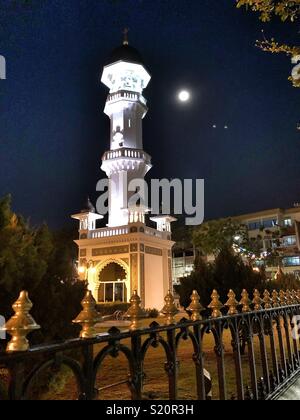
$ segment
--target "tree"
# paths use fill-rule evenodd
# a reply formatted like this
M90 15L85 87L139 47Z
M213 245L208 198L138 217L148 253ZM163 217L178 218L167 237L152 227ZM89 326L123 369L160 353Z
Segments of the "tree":
M186 308L190 305L190 297L193 291L197 290L201 297L201 303L206 306L210 303L209 302L211 292L216 286L213 281L213 277L212 266L208 264L200 257L198 257L195 262L194 271L188 277L180 279L180 285L176 285L175 288L176 293L178 293L180 297L180 305Z
M80 303L85 291L85 283L77 282L72 259L73 251L72 237L67 238L64 232L55 234L51 233L46 225L34 229L21 217L11 211L11 198L8 196L0 201L0 312L7 320L12 314L11 304L15 301L22 290L27 290L34 305L32 313L36 320L42 327L41 331L36 335L36 342L61 339L69 337L77 333L77 328L72 326L72 321L80 311Z
M300 7L299 0L236 0L237 4L237 7L246 7L246 8L259 13L261 21L265 22L269 22L275 17L279 17L282 22L288 22L292 23L296 22L300 15ZM300 46L289 45L286 43L282 43L275 40L275 38L268 39L264 38L265 39L256 41L256 45L264 51L275 53L284 53L291 57L294 64L297 64L300 60ZM289 79L295 87L300 87L300 67L298 64L294 69Z
M212 254L216 255L223 249L231 248L241 237L244 238L246 234L246 231L244 226L238 222L232 219L228 218L229 219L223 219L213 220L202 224L194 229L193 236L193 240L194 244L204 255L208 255Z
M299 2L298 0L237 0L237 6L240 7L245 6L255 12L258 12L262 21L266 22L271 20L273 16L277 16L284 22L288 20L292 22L296 20L300 13Z
M276 230L270 230L261 226L259 233L255 236L251 235L247 226L239 221L229 218L210 221L194 228L193 237L194 244L203 255L213 255L216 257L223 249L229 249L240 255L247 262L249 266L257 265L257 262L264 266L276 266L280 265L284 254L280 247L280 238L285 229L280 227ZM266 248L263 244L263 241L267 237L270 245Z
M292 273L285 273L281 272L283 273L274 280L268 283L267 287L270 291L273 290L278 290L276 291L285 290L283 291L290 290L300 290L300 280Z
M233 289L239 298L243 289L247 289L250 294L255 288L263 292L266 287L266 279L264 271L260 272L256 272L248 265L244 263L240 255L234 254L232 250L228 248L223 248L219 253L213 263L205 263L200 257L196 262L195 269L189 277L181 279L180 285L175 288L180 297L180 302L182 306L187 307L190 302L190 296L193 290L197 290L200 295L202 304L207 307L211 301L211 295L213 288L219 292L221 300L224 304L227 300L228 290Z

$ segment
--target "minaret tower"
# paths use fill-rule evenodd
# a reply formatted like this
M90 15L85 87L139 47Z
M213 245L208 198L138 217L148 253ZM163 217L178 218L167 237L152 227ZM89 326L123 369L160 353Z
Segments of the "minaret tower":
M108 226L104 227L97 226L104 215L97 214L90 201L83 211L71 216L79 222L79 238L75 241L78 246L78 272L80 280L85 281L98 303L129 302L133 293L137 291L144 307L161 309L164 305L164 298L172 286L172 248L174 244L171 235L171 224L175 219L169 216L160 215L151 219L157 225L155 229L145 223L145 214L147 210L147 197L143 197L141 182L151 167L151 158L143 149L142 122L148 110L143 93L151 78L138 51L128 44L128 34L125 30L123 45L114 50L108 62L104 67L101 80L109 89L104 111L111 121L110 138L110 148L102 157L102 169L106 174L110 182L109 189L109 215ZM130 199L137 191L128 192L131 180L138 180L135 186L139 190L140 198L136 203Z
M128 44L128 30L125 29L123 45L114 50L107 64L104 68L101 80L110 90L107 99L104 112L111 119L110 142L110 150L103 155L102 169L110 180L109 197L109 227L118 227L126 225L132 222L144 222L145 208L141 206L133 208L128 208L128 200L134 192L128 194L128 184L133 179L142 179L151 168L151 157L143 150L142 121L148 110L146 101L143 95L143 91L147 86L151 78L143 63L142 58L137 50Z

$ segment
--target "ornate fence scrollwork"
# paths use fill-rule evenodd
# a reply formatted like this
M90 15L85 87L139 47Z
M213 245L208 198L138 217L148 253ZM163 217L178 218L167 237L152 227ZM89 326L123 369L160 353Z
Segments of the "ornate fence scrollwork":
M191 363L189 371L194 373L196 380L195 398L199 400L215 399L252 400L263 400L275 398L300 372L300 342L298 329L300 316L300 291L274 292L265 291L262 296L256 289L251 300L248 292L244 290L239 302L233 290L229 290L227 302L224 306L216 289L212 294L212 301L209 306L211 317L202 319L203 308L200 297L196 291L192 293L190 306L186 309L189 316L178 321L177 310L172 293L168 292L163 310L164 318L161 326L158 322L152 322L149 327L141 326L143 313L137 291L133 294L130 308L127 315L131 322L130 329L122 331L114 327L107 332L97 335L97 323L101 318L95 309L95 301L89 292L82 303L83 309L75 321L82 326L80 338L66 341L59 344L37 346L29 348L27 334L38 327L30 315L31 303L26 292L22 292L14 307L16 314L4 327L12 337L6 352L0 353L0 379L4 374L7 387L7 398L11 400L24 400L32 398L31 391L38 378L48 370L53 373L64 367L69 369L77 384L77 399L91 400L102 396L102 391L126 383L129 387L131 399L138 400L145 398L144 389L147 378L145 374L145 360L151 348L156 352L161 347L163 352L158 353L158 359L165 368L169 400L178 400L180 375L180 352L188 340L191 344L190 357ZM109 356L119 361L121 355L125 357L128 368L128 377L121 382L113 368L110 374L116 374L116 380L110 385L98 388L97 383L97 376ZM4 394L1 387L2 400Z

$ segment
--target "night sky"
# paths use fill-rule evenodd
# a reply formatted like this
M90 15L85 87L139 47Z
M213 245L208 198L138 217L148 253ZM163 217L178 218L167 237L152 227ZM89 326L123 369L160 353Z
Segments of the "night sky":
M258 15L235 9L235 0L33 0L33 7L12 9L6 6L10 1L0 0L0 53L7 59L7 81L0 81L0 196L11 192L15 210L30 218L33 223L48 222L53 228L71 224L69 216L82 208L88 194L95 200L95 185L104 174L100 171L101 155L109 148L109 120L103 113L107 90L99 81L103 65L112 50L121 43L123 27L130 27L129 43L139 50L152 74L152 80L144 95L149 101L149 112L144 122L144 149L153 156L152 178L204 178L206 182L206 218L220 217L270 208L290 206L300 199L300 132L295 129L300 117L300 90L293 88L288 79L292 66L288 57L260 52L254 45L264 26L266 35L276 35L279 39L296 43L299 39L298 26L278 22L266 25L258 21ZM176 92L181 88L190 88L194 98L187 106L176 102Z

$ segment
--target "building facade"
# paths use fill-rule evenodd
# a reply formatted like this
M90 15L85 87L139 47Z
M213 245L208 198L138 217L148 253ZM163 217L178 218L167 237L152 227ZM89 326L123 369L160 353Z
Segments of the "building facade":
M300 277L300 216L300 207L298 204L291 208L285 209L278 208L239 216L234 219L247 226L250 239L257 240L258 236L261 246L262 254L267 253L269 249L273 249L277 251L279 255L278 264L273 266L266 266L266 270L270 277L274 277L278 269L278 265L282 265L282 270L286 273L290 273Z
M157 224L155 229L146 225L145 216L148 210L142 201L132 202L137 191L129 191L129 184L134 180L143 181L145 176L152 166L150 155L143 150L142 122L148 110L146 98L142 95L151 78L138 51L129 45L125 35L123 45L114 50L103 71L101 81L108 87L109 91L104 111L110 119L110 150L104 153L101 168L106 174L109 180L108 198L109 218L107 227L99 229L97 225L103 217L96 213L90 202L86 209L72 217L79 221L79 238L76 242L79 249L79 275L82 280L86 280L97 302L128 302L134 290L141 296L143 307L162 309L164 302L164 297L172 286L172 248L174 244L171 238L171 224L175 219L168 216L160 216L150 219Z
M266 271L269 278L274 278L278 271L278 264L282 267L282 271L287 274L293 274L300 279L300 205L296 204L294 207L286 209L279 208L242 215L231 218L247 226L249 234L249 238L257 241L259 236L262 255L272 249L276 250L279 254L278 263L272 266L267 266ZM178 284L181 278L187 277L193 269L197 251L189 246L186 249L174 250L173 255L173 274L174 284ZM214 256L206 256L206 261L213 261ZM257 261L258 266L264 261Z

